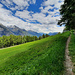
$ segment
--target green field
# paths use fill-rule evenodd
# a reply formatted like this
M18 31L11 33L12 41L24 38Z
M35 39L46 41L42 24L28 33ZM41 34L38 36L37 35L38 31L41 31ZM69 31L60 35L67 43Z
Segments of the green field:
M75 34L72 33L71 38L71 40L69 46L70 55L73 63L73 71L75 75Z
M65 32L65 33L54 35L56 36L51 36L47 38L36 41L23 44L16 46L3 49L0 49L0 75L63 75L64 67L63 63L65 58L64 59L65 53L65 48L67 39L70 34L69 32Z

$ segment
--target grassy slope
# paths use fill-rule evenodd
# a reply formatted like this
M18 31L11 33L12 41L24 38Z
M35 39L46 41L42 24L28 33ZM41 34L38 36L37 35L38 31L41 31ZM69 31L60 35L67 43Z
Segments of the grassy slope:
M75 75L75 36L72 32L71 39L69 46L70 56L71 54L73 65L74 63L73 67L74 65L73 71Z
M60 75L64 69L63 65L65 50L66 41L69 35L69 32L65 32L67 33L59 34L54 36L50 36L50 37L40 40L24 44L13 47L8 48L0 50L0 75L11 75L9 74L14 75Z

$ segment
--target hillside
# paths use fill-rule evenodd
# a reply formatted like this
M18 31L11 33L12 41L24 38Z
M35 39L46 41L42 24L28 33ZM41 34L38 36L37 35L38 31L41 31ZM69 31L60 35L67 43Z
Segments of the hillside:
M65 48L66 42L69 35L69 32L65 32L67 33L60 34L53 36L51 36L47 38L40 40L24 44L23 44L16 46L3 49L0 50L0 75L11 75L9 74L14 75L62 75L64 70L63 61L64 63Z
M73 70L72 70L74 74L75 75L75 33L72 33L71 38L71 40L69 46L69 50L72 62L73 66Z

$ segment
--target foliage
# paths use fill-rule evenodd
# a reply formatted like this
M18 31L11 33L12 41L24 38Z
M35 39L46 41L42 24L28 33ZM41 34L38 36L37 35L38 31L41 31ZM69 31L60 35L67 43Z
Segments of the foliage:
M72 59L74 69L73 67L73 69L74 75L75 73L75 35L72 31L71 38L71 40L69 46L70 55Z
M43 34L42 37L43 38L47 37Z
M41 38L43 37L39 36L39 40L43 39Z
M28 42L30 42L42 39L47 37L50 36L46 34L46 35L43 36L45 37L40 36L39 38L36 36L27 36L23 35L25 36L17 35L19 36L13 35L8 36L2 35L4 36L0 37L0 48L2 48L16 45L22 44Z
M75 0L64 0L64 4L61 6L60 13L62 16L61 20L58 21L58 25L60 25L60 26L65 24L66 28L66 29L70 30L71 29L75 29Z
M9 47L9 46L18 45L24 43L33 41L38 40L37 36L31 36L33 37L29 36L25 36L17 35L19 36L13 35L8 36L2 35L4 36L0 37L0 48Z
M47 38L40 40L24 44L13 47L8 48L0 50L0 75L63 75L62 73L64 69L63 62L64 62L65 48L66 42L69 35L69 32L65 32L65 33L54 35L56 36L51 36Z
M49 35L47 34L44 36L49 37Z

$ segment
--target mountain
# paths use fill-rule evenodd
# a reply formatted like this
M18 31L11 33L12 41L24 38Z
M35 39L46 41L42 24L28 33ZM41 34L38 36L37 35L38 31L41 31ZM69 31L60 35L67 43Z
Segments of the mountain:
M10 34L17 35L23 35L21 36L25 35L26 37L26 35L31 36L38 36L36 37L42 36L42 34L32 31L31 30L27 31L24 29L22 29L16 26L17 25L12 26L11 24L11 26L7 26L7 27L1 24L0 25L0 36L6 35L9 36Z
M55 32L51 33L51 32L47 35L51 35L49 36L54 35L58 34L58 32Z
M14 25L13 27L12 25L7 27L14 35L23 35L21 36L25 35L32 36L32 35L28 33L25 29L22 29Z
M42 36L42 34L35 32L31 30L29 30L28 33L34 36L38 36L36 37Z
M0 36L7 35L7 36L11 34L13 34L8 28L1 24L0 25Z

